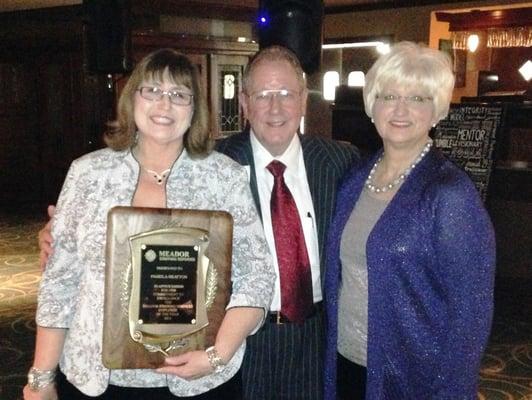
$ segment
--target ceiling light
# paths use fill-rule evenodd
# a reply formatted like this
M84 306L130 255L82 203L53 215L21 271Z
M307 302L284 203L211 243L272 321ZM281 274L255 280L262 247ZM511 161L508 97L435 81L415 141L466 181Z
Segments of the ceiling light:
M390 52L390 45L387 43L382 43L376 47L377 52L380 54L386 54Z
M348 86L357 87L364 87L365 85L365 76L363 71L351 71L348 75Z
M476 34L471 34L467 39L467 47L470 52L475 52L478 47L479 43L479 36Z

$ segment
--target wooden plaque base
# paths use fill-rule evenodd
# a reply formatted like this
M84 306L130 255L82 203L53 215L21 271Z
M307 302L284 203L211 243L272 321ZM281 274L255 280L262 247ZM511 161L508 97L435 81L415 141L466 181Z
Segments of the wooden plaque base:
M131 258L130 239L134 235L159 229L180 227L201 229L208 232L209 243L204 255L215 265L217 276L216 294L211 306L207 310L208 325L198 331L187 336L187 343L184 347L168 351L169 355L177 355L193 350L204 349L214 344L216 335L225 313L225 308L229 301L231 290L231 273L233 220L229 213L218 211L124 207L115 207L109 211L108 217L106 259L102 357L104 366L110 369L125 369L156 368L162 365L165 357L161 352L149 352L144 345L133 340L130 333L128 312L124 305L124 297L128 292L124 288L127 283L128 270Z

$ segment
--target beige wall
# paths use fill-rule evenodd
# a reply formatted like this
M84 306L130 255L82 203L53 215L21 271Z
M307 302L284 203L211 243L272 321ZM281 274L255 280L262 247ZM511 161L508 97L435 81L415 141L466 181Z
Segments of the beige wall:
M429 43L431 16L431 11L444 11L485 7L490 6L531 4L529 2L518 0L486 0L482 1L465 2L417 7L403 7L395 9L369 11L326 15L324 19L324 38L360 37L387 34L393 35L396 41L407 40Z
M396 40L426 41L429 37L430 15L432 8L426 7L418 7L416 8L400 8L392 10L383 10L341 14L326 15L324 19L324 39L335 38L350 38L365 37L385 35L392 35Z

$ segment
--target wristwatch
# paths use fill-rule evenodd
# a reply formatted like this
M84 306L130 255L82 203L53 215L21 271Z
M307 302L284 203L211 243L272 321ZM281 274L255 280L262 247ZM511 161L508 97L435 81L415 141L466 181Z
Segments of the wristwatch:
M218 373L222 371L225 366L225 364L220 356L214 346L208 347L205 351L208 357L208 360L215 373Z
M56 374L56 370L42 370L32 367L29 371L27 376L28 378L28 385L31 391L38 391L49 385L54 382Z

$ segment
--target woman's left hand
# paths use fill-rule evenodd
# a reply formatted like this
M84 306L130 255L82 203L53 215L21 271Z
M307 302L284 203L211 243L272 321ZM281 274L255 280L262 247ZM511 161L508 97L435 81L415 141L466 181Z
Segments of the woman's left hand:
M264 315L264 309L252 307L235 307L227 310L217 335L215 346L219 355L225 363L229 362L250 332L258 325ZM187 380L197 379L213 373L213 368L210 363L206 351L192 351L181 355L173 357L167 357L165 360L165 365L155 370L157 373L171 374Z
M207 355L205 351L193 351L174 357L166 357L164 366L155 370L159 373L171 374L187 380L197 379L212 373L213 369L210 364Z

